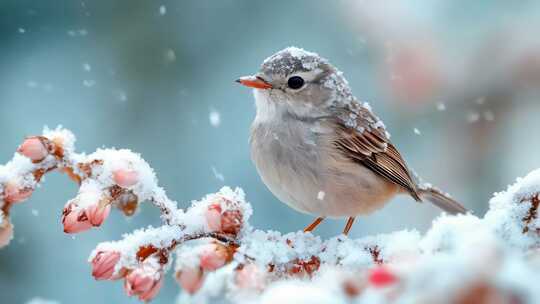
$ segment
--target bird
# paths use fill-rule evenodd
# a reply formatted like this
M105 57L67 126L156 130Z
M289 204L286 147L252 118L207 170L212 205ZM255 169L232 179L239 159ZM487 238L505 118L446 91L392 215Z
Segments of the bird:
M465 207L437 188L423 182L408 166L398 150L392 143L383 121L376 116L367 102L362 102L354 96L348 82L340 71L327 60L316 53L295 47L288 47L266 58L255 75L240 77L237 82L252 89L255 98L256 114L251 126L249 142L252 160L264 184L278 199L297 211L315 216L315 220L305 228L304 232L312 232L325 218L348 218L342 234L348 235L356 217L370 214L381 208L397 195L404 194L411 196L417 202L428 201L450 214L467 213Z

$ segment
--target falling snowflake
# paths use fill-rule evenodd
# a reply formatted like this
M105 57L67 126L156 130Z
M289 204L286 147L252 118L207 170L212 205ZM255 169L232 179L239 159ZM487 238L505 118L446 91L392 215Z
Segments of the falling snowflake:
M83 85L86 87L93 87L96 83L96 81L94 80L83 80Z
M476 112L469 112L467 116L467 120L470 124L471 123L477 122L480 118L480 114Z
M492 121L496 118L495 117L493 112L488 110L483 113L483 118L487 121Z
M220 125L221 121L220 113L215 110L211 110L209 114L209 119L210 123L213 127L217 127Z
M126 92L124 90L118 89L119 90L115 90L113 93L116 99L122 102L123 102L127 101L128 97Z
M482 97L477 98L475 101L476 104L481 105L485 103L486 98L482 96Z
M213 173L215 178L221 181L222 183L225 180L224 175L222 173L218 172L216 168L215 167L211 167Z
M438 104L437 102L437 110L440 111L444 111L446 110L446 106L443 102L439 102Z
M174 50L172 49L167 49L164 53L164 58L166 62L172 62L176 61L176 55Z

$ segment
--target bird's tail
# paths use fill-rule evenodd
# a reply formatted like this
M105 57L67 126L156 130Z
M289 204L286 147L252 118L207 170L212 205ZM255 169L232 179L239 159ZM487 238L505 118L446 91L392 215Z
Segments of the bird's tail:
M437 189L429 185L423 185L418 189L418 193L421 198L429 201L436 206L447 212L451 214L463 214L469 212L466 208L458 202L453 199L448 195Z

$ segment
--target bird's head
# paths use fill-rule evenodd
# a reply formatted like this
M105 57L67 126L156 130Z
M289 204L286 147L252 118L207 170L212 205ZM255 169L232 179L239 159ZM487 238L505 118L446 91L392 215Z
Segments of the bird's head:
M236 81L246 86L253 88L257 107L257 115L259 119L269 119L282 117L288 115L303 119L308 119L327 115L333 106L348 99L353 98L348 84L340 72L325 59L315 53L294 47L289 47L274 54L265 60L256 75L242 77Z

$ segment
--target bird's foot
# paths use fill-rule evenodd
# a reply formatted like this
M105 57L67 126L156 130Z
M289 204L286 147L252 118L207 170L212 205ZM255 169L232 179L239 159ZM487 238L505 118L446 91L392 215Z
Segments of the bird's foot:
M310 232L314 230L324 219L324 217L318 217L308 226L303 230L306 234L306 232Z

